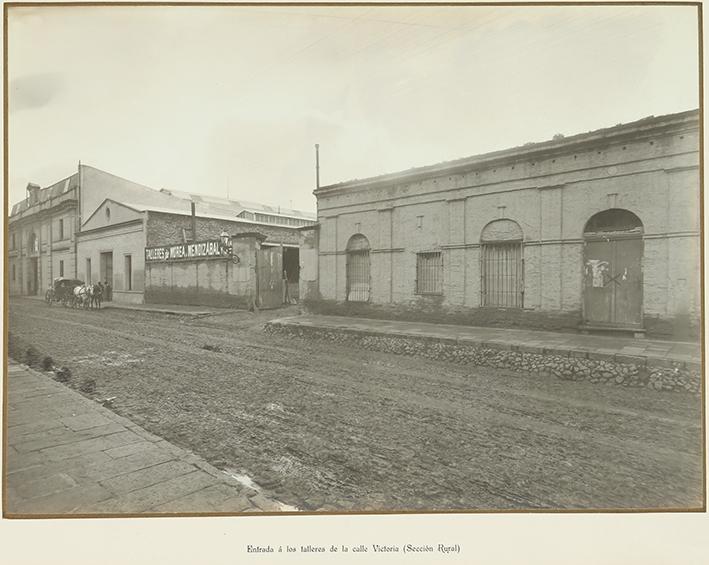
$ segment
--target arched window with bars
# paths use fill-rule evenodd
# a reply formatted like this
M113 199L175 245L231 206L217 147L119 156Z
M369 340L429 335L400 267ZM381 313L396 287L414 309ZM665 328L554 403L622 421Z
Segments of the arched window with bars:
M501 219L488 223L481 233L481 251L480 260L481 282L481 306L488 307L523 308L524 299L524 269L522 249L523 234L519 225L511 219Z
M368 302L370 297L370 248L368 239L363 234L356 234L349 239L346 250L346 300L350 302Z

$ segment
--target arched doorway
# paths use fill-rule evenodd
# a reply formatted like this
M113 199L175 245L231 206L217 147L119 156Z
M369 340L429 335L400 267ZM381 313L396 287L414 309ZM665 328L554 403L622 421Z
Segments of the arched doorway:
M524 278L522 252L523 233L521 227L515 221L508 219L500 219L488 223L483 229L481 235L481 306L511 308L523 308Z
M346 250L346 300L352 302L365 302L369 301L370 293L370 258L369 254L370 250L368 239L363 234L356 234L349 239Z
M643 281L642 268L643 246L643 225L640 219L630 211L621 209L610 209L596 214L589 219L584 230L584 321L586 325L624 329L640 329L643 324Z

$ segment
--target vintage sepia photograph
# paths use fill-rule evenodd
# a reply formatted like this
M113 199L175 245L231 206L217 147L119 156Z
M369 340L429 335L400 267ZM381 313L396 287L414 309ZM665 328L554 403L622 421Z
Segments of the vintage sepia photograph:
M541 5L15 5L5 4L5 365L3 420L3 517L13 519L79 517L430 513L693 512L706 510L703 393L701 6L689 4Z

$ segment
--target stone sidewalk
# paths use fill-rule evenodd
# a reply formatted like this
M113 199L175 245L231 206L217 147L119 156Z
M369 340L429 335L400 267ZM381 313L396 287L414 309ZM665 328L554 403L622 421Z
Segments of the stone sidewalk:
M8 368L7 394L7 448L4 464L6 487L3 514L5 518L71 514L78 515L200 513L225 513L278 512L295 510L264 495L255 485L248 487L193 454L150 433L92 400L54 380L48 375L10 361Z
M457 344L525 352L578 357L651 366L668 367L678 364L697 370L701 364L701 348L698 342L694 343L623 337L527 330L424 323L323 315L303 315L272 320L267 325L296 330L300 327L365 335L407 337L419 339L428 339Z
M223 313L232 313L234 310L226 308L209 308L202 306L178 305L169 305L157 304L153 305L145 304L131 304L112 302L102 302L102 308L107 309L115 309L177 315L205 316Z
M102 301L102 309L111 309L137 311L175 315L205 316L219 314L227 314L233 312L235 309L227 308L172 304L133 304L111 301ZM45 302L44 296L13 296L11 300L29 300L41 302ZM56 303L51 307L58 308L62 308L61 304Z

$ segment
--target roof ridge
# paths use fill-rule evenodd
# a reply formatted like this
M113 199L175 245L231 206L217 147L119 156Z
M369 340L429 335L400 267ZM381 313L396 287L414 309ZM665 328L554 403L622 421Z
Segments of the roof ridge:
M79 167L86 167L115 178L136 185L154 192L164 194L158 189L152 187L116 174L110 172L103 169L82 163Z
M432 164L416 166L362 178L355 178L319 187L316 191L343 187L350 185L370 183L401 175L405 176L428 172L435 172L437 168L441 168L467 164L468 162L472 165L478 160L499 156L519 150L532 151L536 149L541 149L547 146L551 149L562 146L567 143L581 141L585 138L591 138L613 130L621 131L626 128L631 128L651 121L655 123L670 119L680 119L694 114L699 115L699 108L657 116L652 115L637 119L630 122L621 123L592 130L536 142L529 142L513 146L438 162Z

